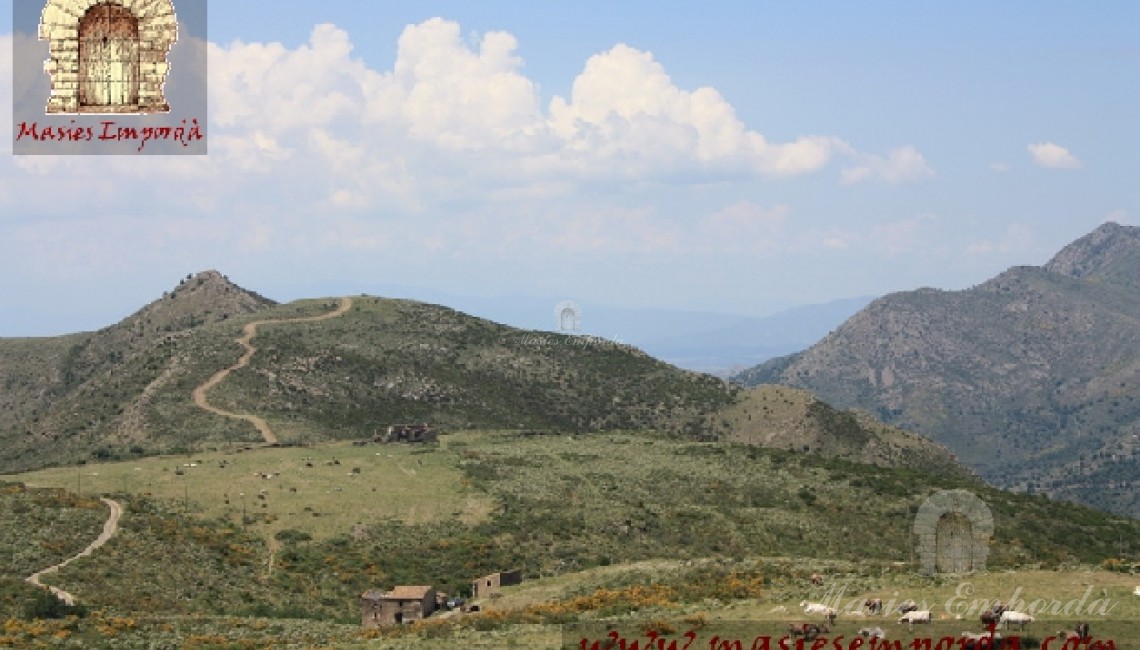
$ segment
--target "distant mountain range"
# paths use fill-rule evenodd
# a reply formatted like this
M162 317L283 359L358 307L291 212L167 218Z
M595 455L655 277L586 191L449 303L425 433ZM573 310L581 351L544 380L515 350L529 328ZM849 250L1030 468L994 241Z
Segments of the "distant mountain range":
M580 312L581 321L578 333L632 345L674 366L725 378L746 368L769 359L805 349L869 303L874 297L864 296L781 309L763 317L729 313L656 308L636 308L571 301ZM377 289L382 295L438 303L477 316L522 329L559 331L554 312L561 299L528 296L482 297L455 295L424 289L383 285Z
M769 361L733 377L743 385L772 383L808 389L837 407L863 409L896 426L924 434L952 450L967 465L998 486L1052 495L1133 516L1140 516L1140 228L1108 223L1065 247L1043 267L1017 266L982 284L964 291L942 291L928 288L888 295L875 301L807 350Z
M679 367L726 377L769 359L805 349L871 302L872 297L857 297L791 308L766 317L737 317L725 322L708 322L706 328L683 333L655 337L646 331L634 344L650 354Z

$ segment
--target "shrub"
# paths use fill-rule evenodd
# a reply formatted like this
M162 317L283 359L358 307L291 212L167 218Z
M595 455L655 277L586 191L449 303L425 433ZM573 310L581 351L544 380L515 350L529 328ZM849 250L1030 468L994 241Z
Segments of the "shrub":
M275 534L275 539L284 542L301 542L311 540L312 536L306 532L293 529L283 529Z
M45 619L60 619L70 616L82 617L86 615L86 608L81 605L69 605L46 590L39 590L25 606L24 611L24 618L28 620Z

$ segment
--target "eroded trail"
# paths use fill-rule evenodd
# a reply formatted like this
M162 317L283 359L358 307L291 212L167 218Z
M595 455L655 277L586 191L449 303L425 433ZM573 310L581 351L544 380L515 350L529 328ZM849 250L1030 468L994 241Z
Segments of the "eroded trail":
M104 525L102 533L81 552L62 562L39 571L26 578L26 582L39 587L48 589L52 594L69 605L75 605L75 599L74 595L56 587L44 584L39 580L43 575L56 572L63 567L80 558L91 555L95 550L102 546L116 534L118 529L118 523L123 511L121 504L108 498L100 498L110 509L110 514Z
M262 325L310 322L325 320L342 316L352 307L352 298L344 297L337 308L327 313L316 316L287 319L273 319L258 321L247 324L243 327L243 335L235 340L246 349L235 364L216 373L205 382L193 390L192 395L196 405L212 413L225 417L247 421L254 425L267 443L276 444L278 439L265 420L257 415L230 412L211 405L207 398L208 391L223 381L231 372L246 367L257 349L250 343L257 333L257 328Z

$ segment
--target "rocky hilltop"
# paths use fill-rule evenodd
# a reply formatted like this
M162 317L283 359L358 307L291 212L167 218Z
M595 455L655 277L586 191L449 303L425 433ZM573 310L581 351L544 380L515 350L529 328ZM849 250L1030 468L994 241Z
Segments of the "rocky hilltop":
M156 348L185 335L196 328L251 314L275 305L274 301L242 288L217 271L210 270L188 275L170 291L119 322L96 331L56 337L0 339L0 379L6 387L0 395L0 431L16 426L31 431L53 407L91 381L96 385L106 381L121 383L126 377L109 377L118 369L153 352Z
M806 351L767 362L736 376L735 381L748 385L773 383L808 389L840 408L863 408L895 426L925 434L949 448L968 466L996 485L1071 499L1134 516L1140 515L1140 343L1140 228L1107 223L1066 247L1043 267L1017 266L978 286L960 292L927 288L888 295L874 302Z

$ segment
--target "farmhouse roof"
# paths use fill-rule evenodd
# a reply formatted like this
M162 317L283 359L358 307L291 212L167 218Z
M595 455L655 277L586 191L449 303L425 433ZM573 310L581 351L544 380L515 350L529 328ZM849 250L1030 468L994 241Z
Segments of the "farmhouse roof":
M390 592L383 595L387 599L410 600L420 600L426 597L429 592L433 590L433 586L395 586Z

